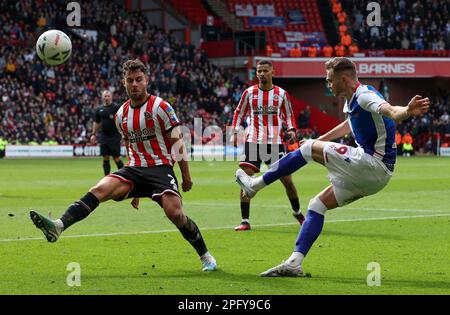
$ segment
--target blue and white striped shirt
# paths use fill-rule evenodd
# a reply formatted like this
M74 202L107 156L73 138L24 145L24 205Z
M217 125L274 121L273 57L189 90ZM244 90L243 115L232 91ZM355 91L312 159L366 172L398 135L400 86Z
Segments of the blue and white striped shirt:
M383 95L370 85L359 85L349 102L345 103L343 111L348 115L349 124L356 142L358 146L363 148L365 152L381 160L386 163L394 164L396 160L395 123L392 119L382 116L379 111L382 104L387 103L384 99Z

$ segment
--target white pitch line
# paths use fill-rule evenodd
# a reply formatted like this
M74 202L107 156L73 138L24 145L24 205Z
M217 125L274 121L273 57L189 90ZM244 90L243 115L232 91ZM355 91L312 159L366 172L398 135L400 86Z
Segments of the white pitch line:
M443 217L450 216L450 214L432 214L428 215L400 216L365 218L344 219L338 220L326 220L325 223L357 222L366 221L390 220L405 219L418 218L439 217ZM112 236L128 235L151 234L156 234L174 232L178 232L178 229L170 229L166 230L145 231L131 232L121 232L105 233L93 234L75 235L61 236L61 238L76 238L89 237ZM267 224L252 225L255 227L271 227L293 225L298 225L298 222L291 222L287 223ZM10 239L0 239L0 242L13 242L24 241L43 240L43 236L38 238L32 238ZM211 227L201 228L201 231L209 230L232 229L234 228L231 226L224 226L220 227Z
M418 210L414 209L398 209L374 208L368 207L366 208L358 208L340 207L342 208L337 208L329 211L338 212L347 211L370 211L393 212L424 212L445 213L449 213L450 210L434 209L422 209ZM221 203L217 204L211 203L194 203L196 202L189 203L184 203L185 208L191 206L200 206L223 207L234 207L238 206L238 203ZM280 205L254 204L252 202L252 207L261 208L282 208L291 209L290 205Z

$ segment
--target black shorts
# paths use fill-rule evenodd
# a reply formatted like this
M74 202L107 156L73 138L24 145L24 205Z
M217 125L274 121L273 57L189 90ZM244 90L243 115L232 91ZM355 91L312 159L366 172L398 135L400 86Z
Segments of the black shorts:
M121 142L121 137L113 136L101 135L100 138L100 152L101 156L109 156L118 157L120 156Z
M127 195L120 199L114 201L120 201L129 198L144 197L148 197L157 202L162 206L160 200L162 195L166 193L172 193L182 198L178 190L178 183L172 167L167 165L161 165L163 166L145 167L140 167L126 166L107 176L116 178L126 183L130 184L130 189Z
M261 163L264 161L267 166L269 166L284 156L285 152L284 144L260 144L245 142L245 156L240 160L239 166L246 166L252 168L256 173L260 172Z

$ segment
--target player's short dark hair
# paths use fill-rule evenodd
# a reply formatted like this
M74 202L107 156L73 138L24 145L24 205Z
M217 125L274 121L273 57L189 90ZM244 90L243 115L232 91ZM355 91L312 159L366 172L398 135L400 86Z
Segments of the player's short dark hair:
M135 59L133 60L129 60L123 63L122 68L122 76L125 78L128 74L128 73L136 71L141 71L145 74L147 75L147 71L148 69L146 65L140 60L139 59Z
M352 75L352 76L356 76L356 66L354 62L349 59L345 57L335 57L328 60L325 64L326 71L327 70L331 70L335 73L339 73L345 71Z
M257 66L260 65L270 65L268 66L273 67L273 65L272 61L268 60L260 60L257 62Z

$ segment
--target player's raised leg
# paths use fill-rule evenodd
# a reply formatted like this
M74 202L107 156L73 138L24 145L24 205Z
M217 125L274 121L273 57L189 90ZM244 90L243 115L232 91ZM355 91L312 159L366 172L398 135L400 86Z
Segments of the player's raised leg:
M297 237L295 249L290 257L281 264L262 273L261 276L266 277L284 277L301 276L303 272L301 265L305 257L321 232L324 224L324 215L327 210L336 208L338 204L336 200L332 186L329 186L309 202L306 218Z
M323 143L320 141L308 140L298 149L289 153L273 164L269 170L262 176L256 178L252 178L245 174L246 173L239 169L236 172L237 181L248 198L251 198L255 196L258 191L271 184L281 178L290 175L305 165L313 159L313 146L314 148L314 160L323 164Z
M180 197L174 193L169 192L163 194L161 197L160 203L164 210L167 216L179 230L184 238L187 240L196 251L200 258L202 265L202 271L213 271L217 269L217 264L215 259L208 250L204 240L198 227L194 221L184 214Z
M120 199L124 197L130 189L130 184L121 181L116 178L107 176L102 179L81 198L70 205L63 215L58 220L53 220L33 210L30 211L30 217L33 222L44 234L49 242L56 242L62 232L75 223L84 219L102 202L112 199Z

